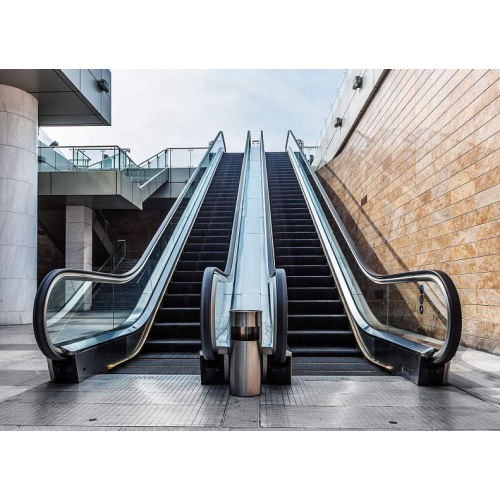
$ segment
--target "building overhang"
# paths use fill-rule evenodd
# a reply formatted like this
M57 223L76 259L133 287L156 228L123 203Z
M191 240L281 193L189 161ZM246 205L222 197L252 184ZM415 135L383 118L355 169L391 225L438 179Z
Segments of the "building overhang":
M111 125L111 72L107 69L0 69L0 84L7 85L18 88L33 95L39 102L39 126L60 126Z

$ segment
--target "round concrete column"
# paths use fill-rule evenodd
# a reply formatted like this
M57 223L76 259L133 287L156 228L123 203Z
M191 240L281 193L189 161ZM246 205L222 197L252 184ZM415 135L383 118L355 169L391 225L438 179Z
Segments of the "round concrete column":
M37 191L38 169L37 146L38 124L38 102L32 95L14 87L0 85L0 325L32 323L32 308L37 286Z

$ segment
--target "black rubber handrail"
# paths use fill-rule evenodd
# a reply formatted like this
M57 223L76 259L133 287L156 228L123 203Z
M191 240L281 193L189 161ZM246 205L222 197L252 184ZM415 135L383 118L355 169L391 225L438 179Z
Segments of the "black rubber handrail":
M362 257L341 219L303 152L291 130L289 130L287 137L285 149L288 153L288 145L290 138L294 141L304 163L323 198L341 233L363 274L372 282L383 285L424 281L431 281L437 284L442 291L447 303L447 332L445 340L440 349L434 352L428 360L429 366L434 367L441 366L452 360L460 344L462 327L462 314L460 301L457 289L451 278L444 272L436 270L429 270L413 271L384 275L375 273Z
M70 278L93 282L120 284L127 283L139 275L145 266L151 254L167 228L172 218L183 199L185 194L190 187L196 177L196 173L201 169L205 160L210 152L210 147L172 207L141 257L133 268L126 273L120 275L95 271L87 271L67 268L54 270L47 274L38 288L33 307L33 325L36 341L41 351L47 358L57 361L67 359L68 355L52 344L46 326L46 311L48 298L52 289L57 282L64 278ZM223 149L225 152L225 142L223 133L221 130L216 136L213 142L215 144L220 136L224 145Z
M245 148L243 160L232 228L230 244L226 264L224 272L216 267L207 267L204 272L203 276L201 292L200 317L200 325L201 347L203 357L208 361L213 361L217 360L219 355L216 343L216 332L213 326L215 313L215 290L216 284L215 275L224 280L229 280L235 269L241 222L243 211L244 182L247 158L250 153L251 141L251 135L249 130L246 137Z
M280 364L285 362L286 358L288 329L288 303L286 274L284 269L276 269L275 262L274 246L270 205L267 171L267 165L264 141L263 131L261 131L260 140L260 144L262 171L262 181L264 212L264 221L267 255L268 279L276 278L276 302L275 319L276 323L274 331L275 335L273 343L273 351L275 362Z

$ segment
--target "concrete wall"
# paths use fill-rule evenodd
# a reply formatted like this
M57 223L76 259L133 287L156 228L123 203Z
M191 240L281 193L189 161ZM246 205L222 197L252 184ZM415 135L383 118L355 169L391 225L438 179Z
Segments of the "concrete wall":
M65 268L65 254L56 246L51 238L41 227L38 228L37 251L38 262L37 271L37 281L39 285L45 276L51 271L55 269Z
M0 324L18 324L31 322L32 308L37 286L37 146L38 102L33 96L21 90L5 85L0 85Z
M463 308L463 345L500 354L500 70L426 70L390 70L340 154L316 172L319 176L365 258L377 271L385 273L422 269L439 269L449 273L458 288ZM433 322L418 315L418 290L414 286L400 291L424 333L433 334ZM442 329L438 329L436 336L442 336Z

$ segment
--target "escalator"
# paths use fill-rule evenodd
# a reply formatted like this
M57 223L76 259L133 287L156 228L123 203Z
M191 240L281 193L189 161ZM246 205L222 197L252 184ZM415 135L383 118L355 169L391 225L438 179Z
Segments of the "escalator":
M365 361L355 339L312 219L287 152L266 152L267 173L276 266L285 270L288 294L288 344L293 356L294 375L310 375L339 374L350 375L383 374L383 372Z
M219 132L138 262L121 262L122 269L91 271L68 269L60 269L50 272L41 283L36 296L33 313L34 331L38 346L48 359L51 380L58 382L79 382L95 374L116 370L142 370L147 373L165 373L193 366L192 362L200 348L200 296L204 267L225 264L232 239L236 200L240 193L239 189L243 154L226 154L224 135ZM135 365L126 363L135 358ZM167 361L174 358L173 367Z
M450 363L458 348L461 335L461 308L457 290L449 276L440 271L424 270L378 275L365 263L294 135L289 132L284 153L265 153L263 133L259 145L254 147L248 132L244 154L227 154L223 135L220 131L138 262L126 261L119 255L120 268L113 265L108 272L61 269L50 272L41 283L35 301L33 322L37 344L48 359L52 381L76 383L97 373L200 374L202 384L227 383L229 379L231 310L261 309L263 313L261 342L264 380L271 384L290 384L292 375L322 376L339 375L400 375L420 385L441 385L447 382ZM429 337L424 327L429 320L438 338ZM261 210L264 217L248 217L248 210ZM260 175L254 168L260 158Z
M228 256L243 159L243 153L225 153L222 157L199 212L156 316L149 335L140 355L122 367L117 369L116 373L199 374L199 352L201 348L200 331L200 296L204 270L210 266L225 268Z
M425 269L388 274L376 273L364 260L332 203L336 193L327 194L306 157L301 144L289 130L284 153L267 153L264 168L267 172L275 261L286 272L288 291L288 345L293 353L293 374L321 375L336 374L360 375L388 373L401 376L419 385L443 385L447 383L450 363L459 346L462 326L461 306L457 290L451 278L442 271Z

